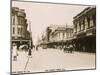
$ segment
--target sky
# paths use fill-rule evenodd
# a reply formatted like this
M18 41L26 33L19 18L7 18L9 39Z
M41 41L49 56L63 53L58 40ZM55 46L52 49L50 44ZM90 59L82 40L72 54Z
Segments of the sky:
M44 31L45 33L46 28L52 24L57 25L66 25L66 24L71 26L72 24L73 26L73 17L75 16L87 7L89 6L77 5L73 5L65 4L67 5L63 4L57 4L43 3L27 2L13 1L12 3L12 7L19 7L19 9L25 9L26 17L27 21L28 19L28 25L30 20L31 24L31 28L32 34L33 42L35 45L38 39L38 37L39 39Z

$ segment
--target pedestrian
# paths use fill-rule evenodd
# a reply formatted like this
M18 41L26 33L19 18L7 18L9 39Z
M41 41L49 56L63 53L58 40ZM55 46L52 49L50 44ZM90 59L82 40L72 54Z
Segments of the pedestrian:
M30 46L29 49L28 56L31 57L32 57L32 53L31 48Z
M18 56L17 50L17 46L14 42L13 44L13 49L12 47L13 55L13 60L16 61L17 59L17 54Z

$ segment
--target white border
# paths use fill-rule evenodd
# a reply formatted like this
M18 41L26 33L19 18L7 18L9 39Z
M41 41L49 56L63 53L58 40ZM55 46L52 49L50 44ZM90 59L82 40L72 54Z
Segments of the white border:
M10 57L10 0L0 0L0 11L1 9L0 14L0 75L9 75L10 67L10 59L9 61ZM35 0L35 1L40 1L49 2L63 3L82 4L95 5L96 3L97 9L97 70L91 70L85 71L87 70L83 71L74 71L64 72L48 73L42 73L39 75L67 75L65 74L71 75L75 75L75 74L79 75L83 74L92 75L98 75L100 71L100 66L99 68L100 64L100 57L99 59L100 55L100 51L99 48L100 50L100 45L99 40L100 42L99 38L100 40L100 32L99 34L100 30L100 24L99 26L100 22L100 14L99 16L100 12L99 10L100 8L100 0ZM32 0L29 1L34 1Z

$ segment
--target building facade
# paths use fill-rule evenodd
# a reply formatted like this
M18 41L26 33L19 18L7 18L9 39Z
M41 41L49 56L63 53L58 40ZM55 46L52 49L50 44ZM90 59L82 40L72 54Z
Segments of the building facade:
M22 44L26 42L27 43L30 38L30 33L27 29L28 24L27 23L26 14L24 10L25 9L20 9L16 7L12 7L12 43Z
M47 47L52 48L62 48L67 45L69 45L69 42L70 44L72 37L73 39L73 28L72 27L62 26L55 26L57 27L53 26L49 26L48 28L47 26L46 32L47 32L45 36L46 43Z
M94 6L90 7L89 7L85 9L73 18L74 20L73 19L74 29L74 39L75 37L74 42L76 49L76 50L81 51L92 52L96 52L96 7Z

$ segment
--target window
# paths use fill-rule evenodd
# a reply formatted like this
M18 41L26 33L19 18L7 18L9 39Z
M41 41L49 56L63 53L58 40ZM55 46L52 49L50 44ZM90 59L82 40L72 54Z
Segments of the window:
M63 35L63 40L64 38L64 32L62 33Z
M96 23L96 15L94 13L93 18L93 24L95 27Z
M13 26L13 34L15 34L15 28Z
M83 20L83 31L85 28L85 20Z
M23 29L21 27L20 33L22 37L23 34Z
M88 27L90 27L90 18L88 17L87 19L88 23Z
M68 33L66 31L66 38L68 38Z
M74 36L73 35L73 30L71 30L70 37Z
M84 24L85 24L84 27L86 30L88 27L88 22L87 17L85 17Z
M75 26L75 30L73 31L77 32L77 23Z
M60 37L61 41L63 38L63 34L64 33L60 32Z
M78 22L77 25L77 31L80 31L80 27Z
M82 27L81 26L81 22L79 22L79 31L80 31Z
M93 25L93 16L91 14L90 19L90 27L94 26Z
M77 22L74 22L74 28L73 29L75 34L77 31Z
M23 25L24 24L24 20L23 17L18 17L18 23L19 25Z
M18 34L22 36L22 28L18 28Z
M18 28L18 34L20 34L20 28Z
M81 23L81 30L84 30L84 19Z
M16 17L12 16L12 24L15 25L15 18Z
M66 38L66 31L65 34L64 33L65 36L65 40Z

